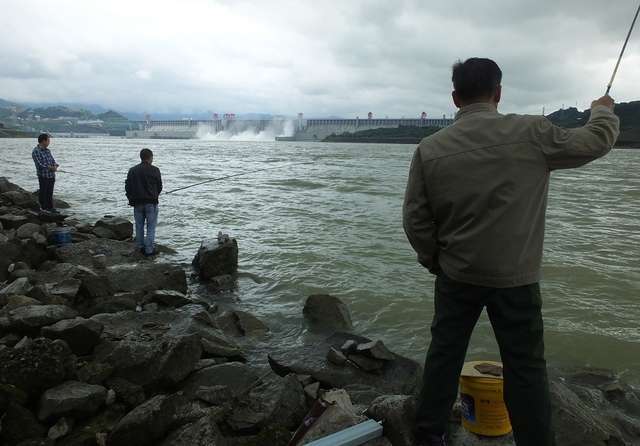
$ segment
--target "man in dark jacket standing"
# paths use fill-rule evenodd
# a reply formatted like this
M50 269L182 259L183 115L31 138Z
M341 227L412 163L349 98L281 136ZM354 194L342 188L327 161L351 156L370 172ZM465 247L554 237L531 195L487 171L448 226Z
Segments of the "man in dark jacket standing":
M42 212L57 212L53 206L53 195L55 180L55 174L59 166L56 162L49 148L48 148L51 140L49 134L43 133L38 136L38 145L32 150L32 156L36 169L39 185L39 201Z
M493 60L473 58L453 66L453 100L459 111L452 125L422 140L414 155L410 170L403 210L405 232L422 265L435 275L435 312L431 328L432 337L425 364L423 391L418 402L416 421L418 445L446 446L445 434L451 409L456 398L458 382L471 333L482 311L486 309L497 339L503 364L504 396L517 446L553 446L555 442L551 421L551 411L543 339L542 304L539 287L548 188L551 170L579 167L607 154L618 136L619 120L613 112L614 101L607 95L592 102L590 119L583 128L564 129L551 124L544 116L502 115L496 110L501 96L501 70Z
M145 256L151 256L155 254L154 243L158 214L158 197L162 190L162 183L160 170L156 167L152 165L153 159L153 154L151 150L146 148L141 150L140 154L141 162L129 169L125 185L126 195L130 205L134 207L134 214L136 230L136 245ZM145 221L147 230L146 239L144 233Z

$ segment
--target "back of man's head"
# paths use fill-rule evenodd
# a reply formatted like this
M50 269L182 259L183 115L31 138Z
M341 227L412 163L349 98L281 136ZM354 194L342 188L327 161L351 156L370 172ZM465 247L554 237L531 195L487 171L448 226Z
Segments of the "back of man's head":
M455 94L459 100L465 103L469 103L485 101L492 99L496 94L499 88L502 77L502 73L499 67L493 60L486 58L470 58L463 62L459 61L454 64L452 72L452 80Z
M141 161L146 162L147 162L151 161L153 157L153 153L150 149L146 148L145 148L140 151L140 157Z
M49 135L45 133L43 133L38 136L38 143L41 144L45 142L49 139Z

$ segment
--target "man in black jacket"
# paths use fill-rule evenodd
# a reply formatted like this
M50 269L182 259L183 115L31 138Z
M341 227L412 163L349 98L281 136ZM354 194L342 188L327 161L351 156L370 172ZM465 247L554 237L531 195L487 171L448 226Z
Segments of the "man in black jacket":
M160 170L156 167L152 165L153 159L153 154L151 150L146 148L141 150L140 154L141 162L133 167L129 170L125 184L126 195L129 201L129 205L134 207L134 214L136 230L136 235L135 239L137 248L146 256L151 256L155 254L154 243L158 214L158 197L162 189L162 183ZM146 240L144 234L145 220L147 229Z

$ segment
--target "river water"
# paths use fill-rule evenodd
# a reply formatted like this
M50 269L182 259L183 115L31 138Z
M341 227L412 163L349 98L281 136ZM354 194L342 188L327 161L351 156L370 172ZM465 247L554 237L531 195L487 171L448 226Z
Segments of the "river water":
M51 149L64 172L58 175L55 195L70 202L78 216L96 219L107 213L133 218L124 196L124 178L129 167L138 162L138 150L147 146L155 152L155 164L161 169L166 191L217 176L297 162L308 162L195 187L162 197L157 240L178 250L169 260L189 263L203 238L214 236L220 229L237 238L240 250L238 289L232 293L208 298L236 302L263 319L273 328L271 340L282 348L301 343L308 335L300 319L304 298L313 293L329 293L342 298L351 308L356 332L383 340L394 350L422 362L429 339L428 327L432 317L433 278L417 264L401 225L401 204L414 145L338 144L256 141L250 142L97 139L53 139ZM553 365L611 367L633 382L640 383L640 150L616 150L585 168L552 173L542 285L548 362ZM33 191L38 187L30 154L34 141L25 139L0 139L1 175ZM489 321L484 314L474 333L469 350L469 359L499 358Z

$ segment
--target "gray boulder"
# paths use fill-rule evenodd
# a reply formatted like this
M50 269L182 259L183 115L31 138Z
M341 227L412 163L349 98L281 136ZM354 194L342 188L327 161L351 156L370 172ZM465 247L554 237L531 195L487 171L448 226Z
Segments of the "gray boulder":
M43 421L52 418L63 416L69 416L77 418L89 417L105 404L105 399L108 391L102 386L88 384L76 381L69 381L44 392L40 399L39 405L38 418Z
M238 396L249 389L258 382L259 378L258 372L253 368L243 363L237 362L230 362L205 368L192 373L184 382L181 387L182 390L187 397L195 397L200 388L215 385L220 385L225 386L232 391L234 397Z
M350 312L347 306L341 300L336 297L328 295L310 295L306 301L303 310L304 317L309 322L312 329L323 331L350 330L353 326Z
M167 433L189 423L201 418L207 414L206 410L196 402L191 401L179 395L157 395L134 409L122 418L111 433L108 440L109 446L142 446L158 444L161 439L165 438Z
M0 222L5 230L12 229L17 229L25 223L29 222L29 218L25 216L21 215L8 214L0 215Z
M183 306L193 302L184 294L180 292L173 290L154 290L147 294L145 298L145 303L156 303L162 306L175 308Z
M28 278L22 277L15 280L11 283L0 290L0 296L21 295L25 295L29 293L32 288Z
M74 318L79 315L75 310L63 305L30 305L17 308L9 312L8 317L11 329L21 331L30 331L39 329L44 326L50 325L62 320Z
M346 333L336 333L324 341L291 349L284 354L269 354L269 363L276 374L283 376L292 373L303 375L310 375L315 381L319 381L324 388L345 388L348 392L350 388L357 388L361 398L353 399L359 404L368 404L377 396L388 394L400 394L413 395L419 391L422 381L422 367L416 362L407 358L394 354L395 359L390 361L384 361L378 373L369 373L350 364L346 364L341 366L330 363L326 358L329 351L332 347L337 350L349 340L353 340L359 344L372 341L366 338Z
M185 445L194 446L227 446L228 444L217 425L213 416L205 416L194 422L188 424L169 434L165 440L161 444L161 446L181 446Z
M30 209L38 209L39 205L38 200L30 193L26 191L22 190L14 190L1 193L0 196L7 201L13 205L21 208Z
M96 321L79 317L72 319L62 320L52 325L41 328L42 336L52 339L62 339L67 343L75 354L80 355L88 355L99 342L103 329L103 325Z
M41 226L37 224L33 223L25 223L18 228L16 232L17 238L28 238L32 237L34 233L41 233Z
M115 240L126 240L131 238L133 233L133 224L128 220L124 218L112 216L105 216L97 221L94 226L94 233L97 228L104 228L110 231L114 236Z
M114 292L166 290L174 290L186 294L187 290L186 275L184 269L177 265L165 263L148 262L140 264L124 264L107 267L105 274Z
M208 280L217 276L228 275L232 275L237 272L238 260L238 245L235 238L231 238L221 243L216 239L207 239L202 241L201 245L192 262L192 264L196 270L201 280Z
M7 177L0 177L0 193L5 193L5 192L18 190L25 191L25 190L16 184L9 181Z
M118 239L115 233L110 229L106 227L102 226L97 226L92 229L92 234L100 238L107 239L117 240Z
M66 343L59 340L53 341L43 338L38 338L22 349L8 349L0 350L0 383L12 385L32 396L38 395L45 390L60 384L75 375L75 358Z
M1 425L0 438L2 444L11 445L17 445L23 442L31 439L36 440L42 439L46 433L45 427L41 425L31 411L19 404L10 402L4 411Z

